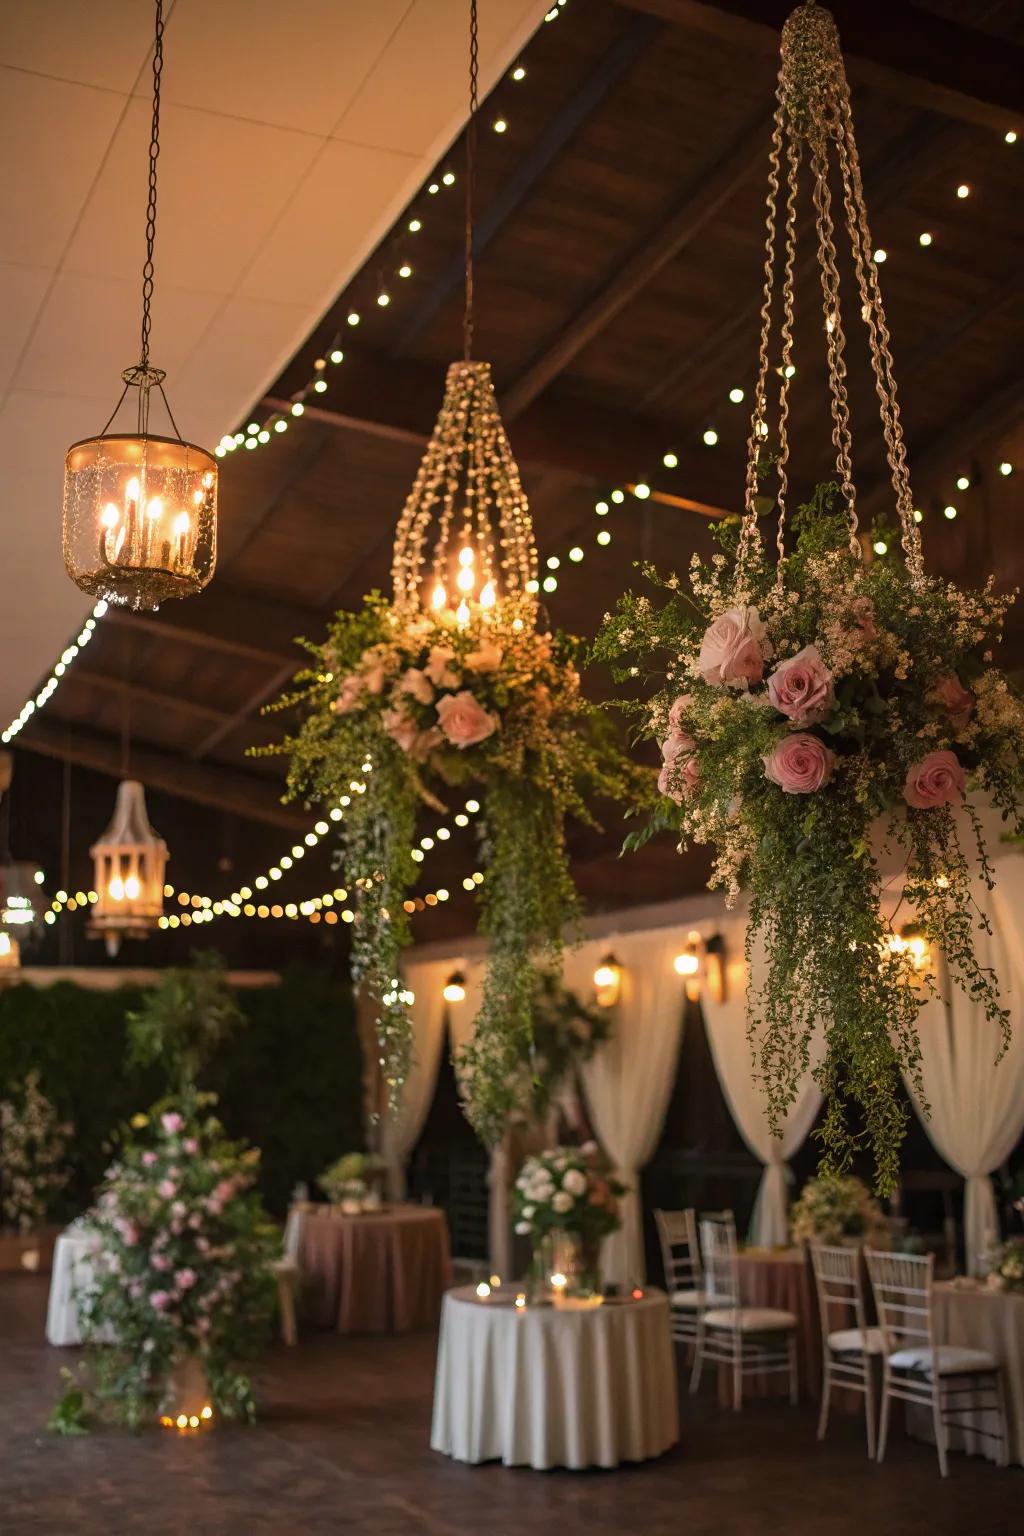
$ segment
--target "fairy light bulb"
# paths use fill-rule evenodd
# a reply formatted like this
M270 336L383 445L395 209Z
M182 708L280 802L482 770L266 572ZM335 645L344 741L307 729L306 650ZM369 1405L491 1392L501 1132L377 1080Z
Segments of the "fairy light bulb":
M496 592L493 582L489 581L484 586L480 595L480 604L482 608L489 609L494 607L496 602Z
M471 565L463 565L458 572L456 579L456 583L459 590L465 593L471 592L475 585L475 573Z
M470 610L464 597L460 602L456 610L456 623L461 628L468 626L470 619Z
M443 584L439 582L435 585L432 595L431 602L434 610L438 611L444 608L446 604L447 596L445 588Z

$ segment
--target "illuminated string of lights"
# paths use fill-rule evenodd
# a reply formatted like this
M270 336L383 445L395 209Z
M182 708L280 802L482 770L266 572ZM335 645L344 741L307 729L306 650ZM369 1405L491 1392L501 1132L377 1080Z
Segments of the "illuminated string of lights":
M101 599L94 607L91 614L75 638L65 647L46 680L35 694L26 700L19 713L0 734L0 740L5 745L15 738L32 716L49 702L68 670L91 640L96 630L97 621L107 612L107 603Z

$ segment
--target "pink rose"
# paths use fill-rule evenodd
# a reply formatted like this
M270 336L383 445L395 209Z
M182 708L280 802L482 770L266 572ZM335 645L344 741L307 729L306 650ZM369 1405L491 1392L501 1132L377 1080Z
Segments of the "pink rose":
M171 1207L171 1213L173 1217L179 1220L183 1220L187 1212L186 1204L179 1200L175 1200Z
M167 1200L173 1200L177 1192L177 1187L175 1183L168 1179L164 1179L157 1184L156 1191L161 1198Z
M150 1258L150 1263L151 1267L159 1272L164 1272L170 1269L171 1265L171 1261L165 1254L159 1253L151 1253Z
M153 1308L159 1311L165 1311L171 1303L171 1297L170 1293L164 1290L157 1290L151 1293L150 1299L150 1303Z
M350 674L343 679L338 696L332 705L332 712L339 714L346 714L351 712L360 704L365 688L364 679L356 674Z
M680 804L697 788L700 780L700 772L697 760L691 749L686 749L685 756L681 747L674 755L665 759L658 780L658 791ZM673 738L669 738L666 746L673 742Z
M956 674L948 672L937 679L928 696L929 700L945 709L955 730L962 731L969 722L973 713L974 699L970 691L964 688Z
M215 1187L213 1191L214 1196L222 1201L226 1201L232 1198L236 1191L237 1186L234 1179L222 1179Z
M214 1215L218 1215L222 1212L223 1206L222 1202L212 1196L205 1201L206 1208L209 1214Z
M383 691L387 669L385 656L380 647L375 647L364 651L360 661L361 674L364 685L367 691L373 694L379 694Z
M834 753L817 738L809 734L797 733L782 738L763 760L766 777L788 794L805 794L817 792L831 779L835 760Z
M686 734L683 724L683 714L693 705L694 701L692 694L679 695L673 703L669 712L669 724L671 732L679 734Z
M184 1127L184 1119L178 1112L168 1112L161 1115L161 1124L166 1134L171 1135L178 1133Z
M197 1139L190 1137L183 1141L183 1150L190 1155L196 1155L199 1150L199 1144Z
M201 1336L208 1334L211 1328L211 1320L207 1317L202 1317L197 1319L195 1324L196 1332Z
M763 676L765 630L755 607L735 607L721 614L707 629L701 645L699 666L703 680L714 687L730 683L742 685L760 681Z
M154 1166L157 1161L157 1156L155 1152L148 1150L143 1152L141 1161L144 1166L149 1167Z
M441 735L436 727L421 731L410 715L402 707L384 711L382 718L383 727L401 749L416 761L424 761L441 742Z
M400 691L409 694L419 702L425 704L430 704L434 697L434 689L430 680L423 671L416 668L408 668L399 684Z
M503 657L503 651L501 647L490 641L484 641L478 649L466 655L464 659L464 666L478 673L483 673L495 671L500 667Z
M188 1266L176 1272L175 1277L175 1282L180 1291L184 1291L190 1289L196 1284L198 1277L195 1271Z
M436 646L431 648L427 662L423 669L430 681L438 688L454 688L459 686L461 679L459 672L451 665L456 659L456 652L449 647Z
M467 689L457 694L444 696L437 704L437 713L440 726L446 739L461 750L483 741L498 729L500 723L497 716L486 711Z
M954 753L948 750L930 752L908 770L904 787L904 797L910 806L919 809L928 809L946 805L961 805L965 791L965 774Z
M816 646L807 646L790 659L781 663L768 679L768 693L770 701L777 710L791 719L794 724L802 726L818 723L830 713L835 703L832 675L824 664Z

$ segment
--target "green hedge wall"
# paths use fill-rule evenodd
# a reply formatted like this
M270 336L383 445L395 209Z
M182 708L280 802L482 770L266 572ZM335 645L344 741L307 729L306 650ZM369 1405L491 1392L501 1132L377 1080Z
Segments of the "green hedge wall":
M361 1056L350 986L323 970L297 965L284 971L281 986L239 990L238 999L247 1025L222 1046L201 1082L220 1096L219 1113L230 1135L245 1138L262 1150L262 1189L270 1210L282 1214L296 1180L312 1181L339 1153L363 1146ZM149 1106L166 1089L160 1071L126 1066L125 1015L139 1003L140 989L127 986L107 993L61 981L46 990L22 984L0 990L0 1098L33 1067L40 1071L42 1088L74 1126L73 1177L57 1219L84 1209L106 1165L110 1132L132 1114Z

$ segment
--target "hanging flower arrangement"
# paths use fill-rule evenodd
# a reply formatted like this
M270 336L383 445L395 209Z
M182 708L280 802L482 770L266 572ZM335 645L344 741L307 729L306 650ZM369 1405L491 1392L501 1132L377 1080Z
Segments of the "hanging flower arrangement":
M644 571L667 595L663 606L630 594L606 620L596 651L625 680L646 672L657 692L633 706L642 732L661 745L660 803L649 828L630 839L634 846L660 828L716 849L712 885L749 897L748 962L756 940L765 948L764 975L748 992L748 1025L773 1127L777 1129L808 1067L811 1031L822 1026L828 1048L815 1074L826 1096L823 1170L842 1172L861 1139L873 1146L879 1191L893 1188L907 1112L898 1089L904 1072L920 1087L916 1018L927 991L900 925L913 918L955 978L1009 1032L995 977L976 960L973 933L987 922L970 894L977 879L992 880L977 804L985 797L1019 831L1024 780L1024 708L993 660L1008 602L991 584L974 593L926 575L907 469L885 320L864 204L845 75L834 20L811 3L786 23L771 162L761 355L750 434L745 515L717 528L721 550L707 562L694 555L687 582ZM793 279L798 178L807 155L813 182L838 483L821 487L787 527L787 422L792 364ZM836 160L882 418L903 555L865 563L858 527L846 390L845 348L829 184L829 158ZM777 449L768 457L768 382L778 203L786 183ZM775 506L779 520L774 558L765 549L759 518ZM773 462L779 483L775 500L762 494Z
M483 803L479 898L489 949L483 1000L472 1041L460 1057L459 1078L471 1121L487 1141L501 1136L508 1113L508 1085L529 1055L537 966L551 963L579 906L567 862L565 823L570 814L590 823L590 797L635 797L641 777L613 745L604 717L580 692L576 640L547 629L536 600L537 561L528 507L495 402L489 364L465 361L450 366L444 404L397 530L393 566L394 598L369 595L360 611L338 613L325 644L310 647L315 662L283 704L301 703L304 722L280 747L291 756L289 783L293 795L347 805L339 826L341 865L358 904L351 945L354 978L366 982L379 1007L378 1032L383 1073L394 1099L408 1072L411 1028L399 969L419 867L413 856L419 816L424 807L443 813L450 790L473 785Z

